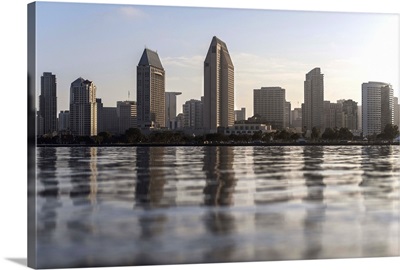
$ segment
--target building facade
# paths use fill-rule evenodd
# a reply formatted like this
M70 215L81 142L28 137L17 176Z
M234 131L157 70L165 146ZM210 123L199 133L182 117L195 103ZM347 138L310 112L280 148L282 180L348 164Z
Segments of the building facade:
M41 118L42 123L42 127L38 129L40 135L52 133L58 130L57 125L58 124L57 117L57 91L56 76L50 72L44 72L41 78L41 92L39 98L39 115Z
M363 136L377 135L381 133L384 129L386 124L391 123L392 125L394 121L393 112L393 90L390 84L385 83L381 82L371 82L362 84L362 128Z
M285 89L278 87L261 87L261 89L253 89L253 95L254 115L258 115L262 118L266 120L274 129L281 129L285 128L285 112L286 104L285 93Z
M251 135L255 135L253 134L257 132L266 133L271 133L276 131L272 129L271 125L260 124L254 123L238 123L228 127L224 129L224 134L227 135L235 134L238 135L242 134Z
M244 108L239 109L241 110L236 110L234 111L235 115L235 122L237 121L239 121L237 122L246 120L246 108L242 107Z
M58 131L61 132L66 132L70 131L70 114L68 110L64 110L66 111L60 111L58 117Z
M70 127L72 135L81 136L93 136L97 135L97 112L96 91L96 87L92 81L86 80L81 77L71 83L70 92Z
M291 103L287 101L285 101L285 105L284 120L284 128L288 128L290 127L291 119Z
M226 127L234 124L234 66L226 45L223 41L214 36L212 40L204 62L204 89L203 126L206 132L215 133L218 127Z
M161 128L165 127L165 72L157 52L150 50L146 48L143 53L137 67L137 123L139 128Z
M302 109L300 108L294 108L291 112L291 122L290 126L296 128L301 128L302 126Z
M394 107L394 124L398 126L400 129L400 107L398 99L398 97L394 97L393 99Z
M325 129L328 128L334 129L337 128L339 129L344 126L344 118L343 107L342 103L338 102L339 103L332 103L329 101L324 101L324 125L323 125ZM321 130L321 133L325 131Z
M186 101L183 105L183 127L186 128L199 129L203 128L203 102L199 100L192 99L188 101Z
M343 127L347 128L351 131L355 131L358 130L358 107L357 102L354 101L350 99L348 100L338 100L337 102L342 104L343 114Z
M324 129L324 76L321 72L321 69L317 67L312 70L306 74L306 79L304 82L304 107L302 112L303 128L307 130L311 131L313 127L319 128L322 133Z
M177 99L177 96L183 94L180 92L165 92L165 126L169 129L175 129L176 127L177 104L176 106Z
M119 131L119 119L117 113L117 107L104 107L103 106L101 115L102 123L102 130L98 132L108 132L113 135L120 134Z
M117 104L117 114L118 120L119 134L124 134L126 130L137 127L137 105L135 101L118 101Z

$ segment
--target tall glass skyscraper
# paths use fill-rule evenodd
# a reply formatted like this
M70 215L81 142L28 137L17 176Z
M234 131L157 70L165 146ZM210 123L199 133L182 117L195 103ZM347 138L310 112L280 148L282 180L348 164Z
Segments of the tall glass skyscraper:
M43 126L39 129L43 134L51 133L57 130L57 97L56 76L50 72L44 72L41 78L41 92L39 98L39 112L40 122ZM43 135L42 133L37 135Z
M311 131L313 127L320 129L321 133L324 132L324 76L321 72L320 68L316 67L306 74L306 79L304 82L304 103L302 115L303 125L303 129Z
M206 132L216 132L218 127L226 127L234 125L234 67L226 45L223 41L214 36L212 40L206 57L204 63L204 96L203 119L203 125Z

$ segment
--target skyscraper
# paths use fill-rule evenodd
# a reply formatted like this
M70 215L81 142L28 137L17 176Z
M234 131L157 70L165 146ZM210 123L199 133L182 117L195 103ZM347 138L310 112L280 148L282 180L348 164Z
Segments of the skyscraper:
M313 127L319 128L321 132L323 132L324 126L324 76L321 72L320 68L317 67L312 70L306 74L306 79L304 82L304 108L302 112L303 127L307 130L311 131Z
M196 100L192 99L188 101L187 100L183 106L183 116L184 122L183 127L187 128L200 129L202 128L203 122L203 102L199 100Z
M339 100L336 102L341 103L342 103L343 107L344 119L343 127L347 128L351 131L354 131L358 129L358 109L357 102L354 101L350 99L348 100Z
M70 127L72 135L83 136L93 136L97 135L97 112L96 91L96 87L92 81L86 80L80 77L71 83L70 92Z
M134 101L117 101L117 113L119 125L119 132L120 134L124 134L127 129L131 128L136 128L137 126L137 109L136 102Z
M204 89L203 126L206 131L211 133L216 132L218 127L226 127L234 124L234 67L226 45L223 41L214 36L212 40L204 62Z
M56 76L49 72L44 72L41 78L41 93L39 97L39 116L43 122L42 127L43 128L40 133L51 133L57 130L57 97L56 80ZM37 134L42 135L44 134Z
M371 82L362 84L362 128L363 136L376 135L380 134L384 129L386 124L394 124L393 109L393 90L390 84L385 83L381 82Z
M398 100L398 97L394 97L393 99L394 107L394 124L398 126L400 129L400 108Z
M176 127L176 119L175 119L177 114L176 107L176 96L183 94L180 92L165 92L165 127L169 128L170 129L175 129Z
M58 130L59 132L64 131L62 132L69 131L70 129L70 115L68 110L64 111L60 111L59 113L58 120Z
M234 111L235 117L235 121L242 121L246 120L246 108L242 107L240 110L236 110Z
M143 53L137 67L137 123L139 128L148 128L152 127L157 128L165 127L165 72L157 52L155 52L146 48Z
M285 93L285 89L278 87L261 87L261 89L254 89L253 95L254 115L258 115L262 117L269 124L275 129L281 129L285 128L285 108L286 104Z

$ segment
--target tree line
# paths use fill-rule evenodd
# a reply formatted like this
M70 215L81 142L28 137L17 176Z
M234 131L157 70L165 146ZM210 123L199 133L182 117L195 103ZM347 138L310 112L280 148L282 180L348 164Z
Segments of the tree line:
M129 128L124 134L114 135L108 132L101 132L96 136L75 136L68 134L61 134L54 136L42 136L37 138L37 144L94 144L98 145L109 144L125 144L148 143L174 144L187 143L193 144L214 143L224 142L237 143L264 142L262 143L275 142L284 142L291 143L296 142L300 139L305 137L305 133L301 134L286 130L279 130L275 132L267 133L263 133L259 131L252 134L234 134L226 135L222 133L214 133L195 136L186 134L182 131L174 131L168 130L158 131L154 131L148 134L143 134L139 128ZM355 136L346 128L326 128L322 134L319 129L313 127L311 133L309 140L314 142L325 141L332 142L346 140L362 140L362 136ZM368 141L391 141L399 135L398 126L394 125L388 124L381 134L373 135L368 137Z

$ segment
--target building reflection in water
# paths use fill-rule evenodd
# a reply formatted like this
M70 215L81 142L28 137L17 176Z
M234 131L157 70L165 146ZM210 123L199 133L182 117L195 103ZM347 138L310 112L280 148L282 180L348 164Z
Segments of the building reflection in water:
M303 171L304 171L305 184L307 188L307 194L303 201L311 204L309 208L307 208L303 224L303 231L305 244L303 258L308 259L321 258L322 248L323 226L325 215L326 207L324 203L324 191L325 187L323 174L321 174L324 155L324 150L323 146L305 146L303 151L304 163Z
M152 209L156 209L164 205L163 196L164 198L164 187L166 183L165 174L166 174L165 165L165 153L166 149L163 147L136 147L136 161L137 175L135 193L135 209L142 208L151 211L138 216L138 224L140 228L140 239L148 241L154 241L158 236L162 236L164 231L164 227L168 220L167 216L163 213L154 214L150 214ZM144 253L139 253L144 261L147 255ZM162 248L161 245L156 248Z
M398 181L399 173L394 170L393 146L363 146L361 152L362 159L361 166L363 172L361 186L364 200L363 200L366 211L362 221L362 256L386 256L390 255L395 256L399 256L399 242L393 239L399 239L399 185ZM397 222L388 222L383 219L384 215L389 220L396 220Z
M136 206L148 208L161 206L163 202L164 190L164 185L166 184L165 175L165 163L164 159L165 149L164 147L136 147L136 159L137 175L135 193Z
M287 147L256 147L253 156L253 162L254 172L257 177L256 186L256 193L254 203L257 205L267 204L272 203L285 202L291 199L288 192L289 178L284 175L290 172L290 168L287 167L288 160L287 159Z
M204 225L207 231L213 235L218 244L213 243L213 248L204 252L204 260L212 262L227 261L231 261L237 248L237 244L234 237L229 236L235 234L237 229L235 217L231 213L229 209L221 206L230 206L234 204L234 193L237 180L233 169L234 153L233 147L211 147L204 147L204 161L203 169L205 173L206 180L206 184L204 188L204 205L211 207L206 212L203 217Z
M43 199L43 203L38 203L37 208L38 214L37 218L38 224L37 232L39 236L43 232L51 238L57 226L57 208L61 207L62 205L59 198L59 182L56 173L57 165L56 167L57 159L57 148L46 148L37 148L38 154L37 162L38 170L37 180L38 178L42 187L38 188L38 193L40 198L39 202Z
M86 245L90 246L90 242L97 230L97 224L93 221L91 217L96 209L97 203L97 148L93 147L71 147L69 155L68 166L71 170L70 175L70 182L72 186L69 195L76 210L75 214L69 216L67 220L67 227L70 232L67 234L70 240L74 245L79 244L84 246Z

